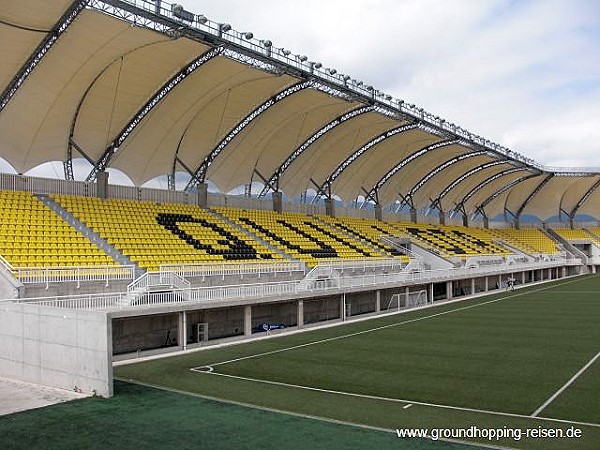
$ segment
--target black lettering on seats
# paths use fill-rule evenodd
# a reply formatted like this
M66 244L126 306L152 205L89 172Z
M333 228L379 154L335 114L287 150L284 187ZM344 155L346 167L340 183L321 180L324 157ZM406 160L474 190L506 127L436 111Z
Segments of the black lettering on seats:
M304 224L318 231L342 244L363 255L364 256L369 257L373 255L371 255L353 244L330 232L321 227L316 224L309 221L304 221Z
M217 224L200 218L196 218L187 214L165 213L159 213L156 217L157 223L174 234L189 245L198 250L202 250L211 255L222 255L223 259L227 260L256 259L259 257L255 249ZM209 229L223 237L217 243L229 247L224 249L220 248L215 248L211 245L203 242L186 232L179 227L179 223L197 223ZM270 255L261 255L259 256L267 259Z
M281 237L259 224L245 217L241 217L239 220L284 246L301 254L306 254L316 258L330 258L339 257L335 249L318 239L289 223L280 219L276 222L299 235L315 243L320 248L312 249L301 248L299 245L291 243L291 242Z

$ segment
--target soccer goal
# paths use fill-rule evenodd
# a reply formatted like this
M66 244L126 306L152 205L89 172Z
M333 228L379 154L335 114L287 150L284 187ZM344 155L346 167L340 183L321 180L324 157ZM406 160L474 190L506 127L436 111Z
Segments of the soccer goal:
M399 293L393 294L387 306L387 310L400 310L421 307L425 306L432 303L432 300L428 300L427 291L425 290L420 290L407 293Z

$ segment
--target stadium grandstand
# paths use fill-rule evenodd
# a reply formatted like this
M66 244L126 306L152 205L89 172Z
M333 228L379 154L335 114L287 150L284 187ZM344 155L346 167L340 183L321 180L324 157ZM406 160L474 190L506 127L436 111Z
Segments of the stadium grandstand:
M500 292L504 290L596 273L600 265L600 168L551 168L317 62L173 4L157 0L25 0L4 3L0 11L0 157L14 168L14 173L0 173L0 336L0 376L108 397L113 396L113 362L238 342L394 314ZM31 168L58 161L64 170L59 179L24 176ZM112 183L119 174L128 176L131 187Z

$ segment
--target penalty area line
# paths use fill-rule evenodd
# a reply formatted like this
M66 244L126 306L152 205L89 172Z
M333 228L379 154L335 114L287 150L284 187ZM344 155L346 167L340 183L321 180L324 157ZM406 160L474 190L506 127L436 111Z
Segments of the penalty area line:
M541 420L559 423L579 425L600 428L600 424L545 417L535 416L523 414L511 413L466 407L462 407L403 399L392 398L386 397L327 389L281 382L220 373L213 370L198 370L190 369L195 372L200 373L205 373L210 375L219 376L226 378L278 386L309 391L342 396L395 403L402 403L407 404L402 408L405 409L409 406L417 405L434 408L452 410L507 417Z
M270 351L249 355L228 360L190 368L193 371L202 371L206 367L213 367L255 358L272 355L324 343L331 342L360 335L378 331L385 329L408 324L442 316L498 302L504 300L522 296L543 291L575 282L580 280L568 280L564 282L542 287L537 289L520 292L479 303L474 304L448 310L437 313L406 320L369 329L305 343ZM417 309L412 311L419 311Z
M572 377L560 388L549 398L535 411L531 415L531 417L536 417L548 406L563 392L572 384L577 380L577 378L583 374L600 356L600 351L595 356L590 359L576 374Z

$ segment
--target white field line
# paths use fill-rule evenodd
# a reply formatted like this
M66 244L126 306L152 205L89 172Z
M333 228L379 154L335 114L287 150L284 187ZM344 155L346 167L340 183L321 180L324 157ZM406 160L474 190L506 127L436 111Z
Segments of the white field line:
M531 417L536 417L564 391L597 360L600 356L600 352L599 352L590 360L570 379L559 389L545 402L534 412L532 413Z
M202 373L234 379L272 385L323 393L358 398L395 403L403 403L443 409L462 411L499 416L541 420L568 424L572 424L600 428L600 424L574 421L543 417L531 416L522 414L501 412L474 408L462 407L403 399L392 398L340 391L286 383L232 375L220 373L212 371L211 372L195 370L195 372Z
M396 430L392 429L357 423L319 416L294 412L275 408L220 398L212 396L190 392L164 386L145 383L134 380L116 377L118 380L129 383L165 391L194 397L226 404L234 405L257 410L271 412L284 415L317 421L330 424L348 426L373 431L397 434ZM444 438L439 438L440 441L455 443L488 449L503 450L512 450L512 448L474 441L468 441L456 439Z
M196 370L208 367L213 367L244 360L266 356L315 345L334 341L356 336L398 326L416 322L449 314L493 303L500 301L550 289L562 285L572 283L580 280L570 280L560 284L543 287L538 289L517 293L492 300L476 304L453 309L438 313L381 326L357 332L332 337L293 346L275 350L255 354L201 366L194 367L189 370Z

